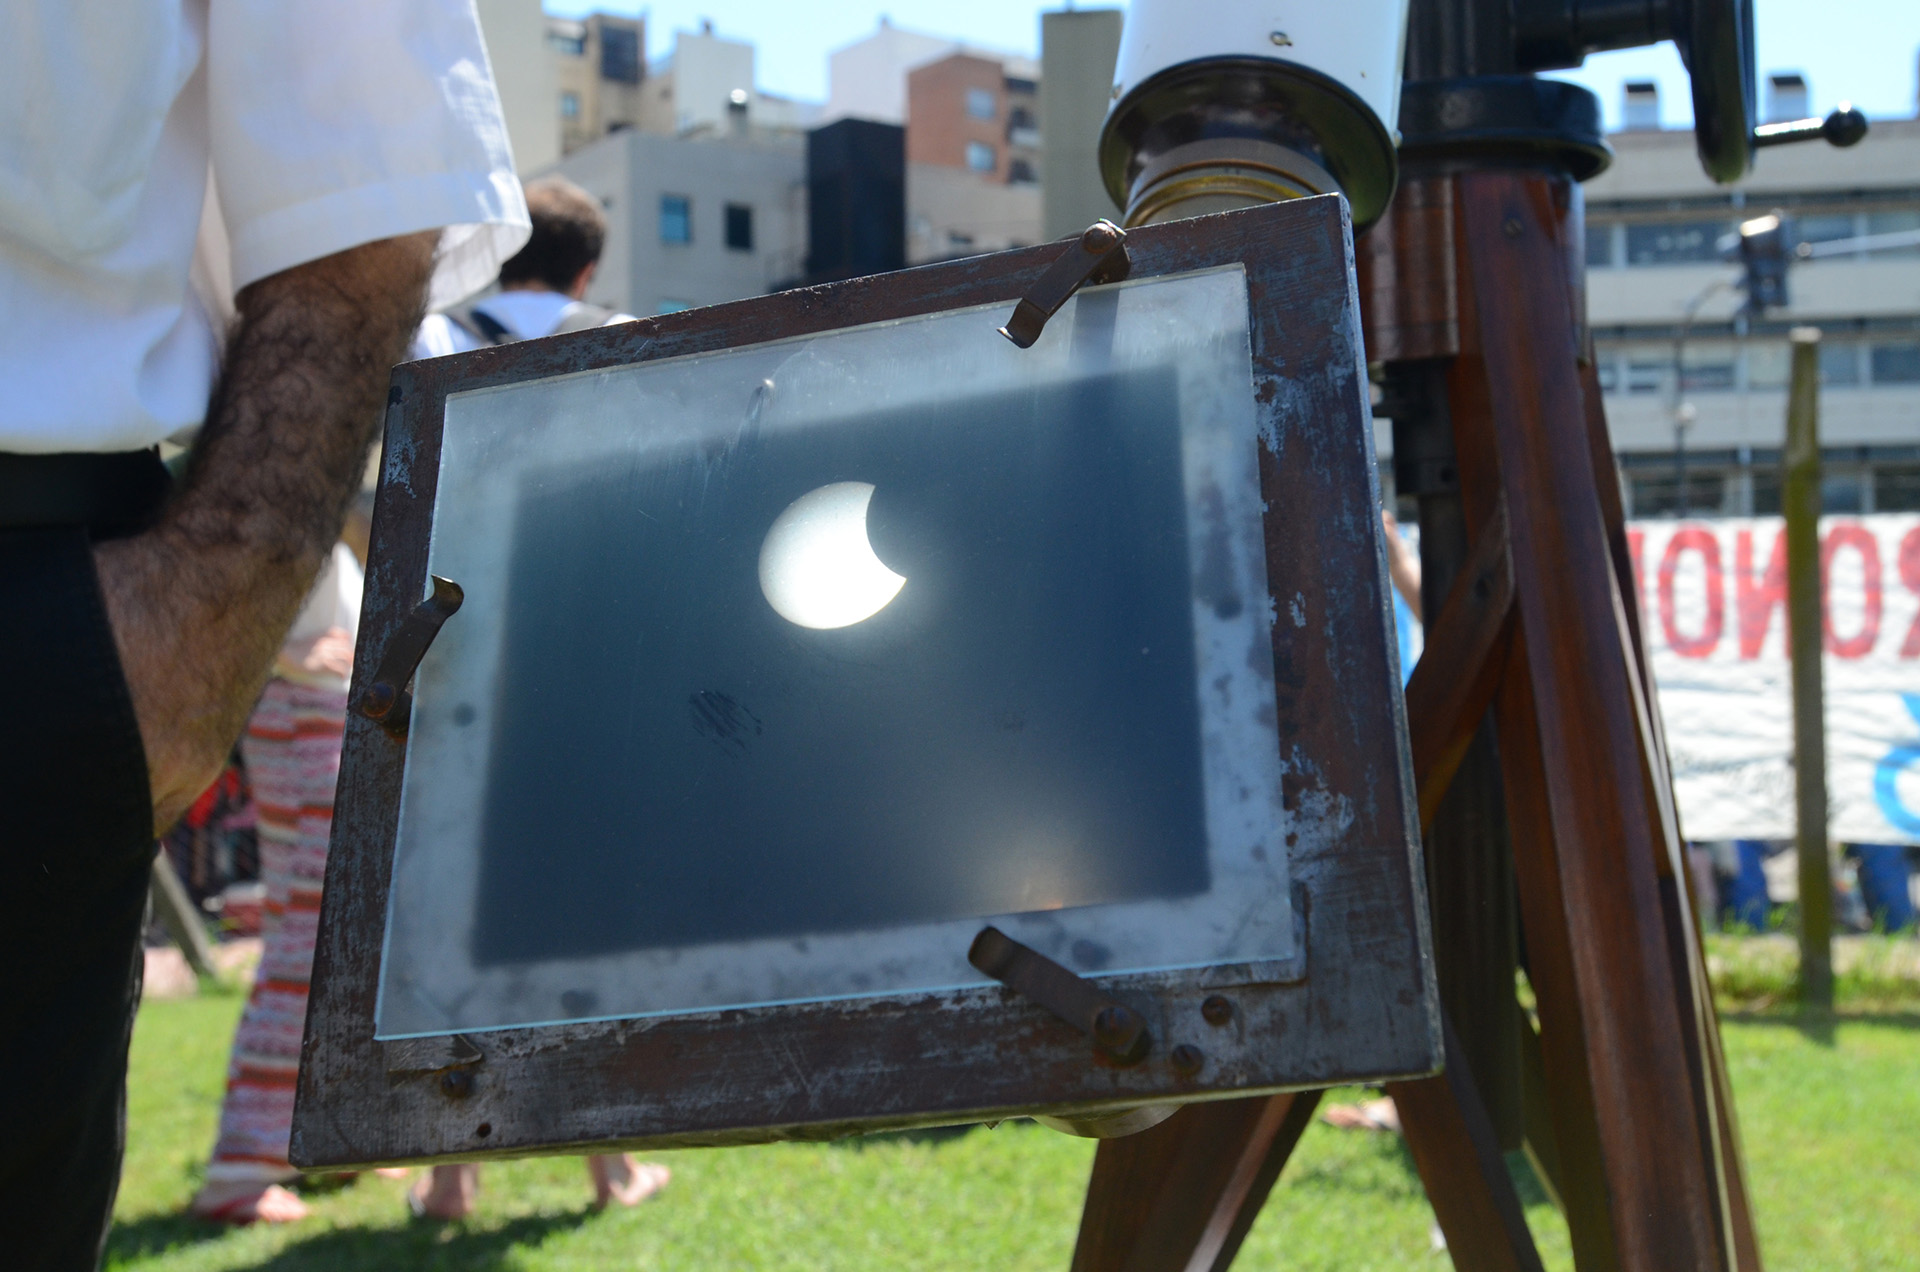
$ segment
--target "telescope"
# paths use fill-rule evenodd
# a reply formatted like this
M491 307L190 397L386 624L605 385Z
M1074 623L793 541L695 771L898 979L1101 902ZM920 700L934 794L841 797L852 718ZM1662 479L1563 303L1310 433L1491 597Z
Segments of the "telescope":
M1105 184L1128 227L1281 199L1337 192L1348 200L1356 230L1364 230L1385 214L1403 162L1555 163L1582 180L1604 170L1610 160L1596 99L1581 87L1536 78L1533 72L1578 67L1590 53L1674 41L1690 73L1698 155L1707 175L1725 185L1747 174L1757 148L1816 139L1847 147L1866 135L1865 115L1845 103L1826 117L1756 126L1752 0L1360 0L1336 6L1299 2L1257 7L1240 0L1141 0L1129 10L1115 75L1114 100L1098 150Z
M1383 1083L1460 1267L1539 1266L1502 1152L1525 1149L1565 1211L1578 1267L1760 1267L1694 920L1582 306L1579 183L1610 161L1592 94L1532 75L1600 50L1674 38L1691 68L1702 166L1734 181L1760 146L1811 136L1858 140L1858 113L1755 130L1750 6L1733 0L1353 0L1345 5L1137 0L1124 35L1099 162L1121 216L1067 240L400 366L394 373L291 1154L301 1166L336 1168L617 1147L714 1146L1027 1118L1099 1140L1076 1269L1226 1268L1327 1087ZM1374 415L1393 419L1399 488L1420 500L1426 650L1402 689L1380 522ZM1515 998L1524 920L1531 1009Z

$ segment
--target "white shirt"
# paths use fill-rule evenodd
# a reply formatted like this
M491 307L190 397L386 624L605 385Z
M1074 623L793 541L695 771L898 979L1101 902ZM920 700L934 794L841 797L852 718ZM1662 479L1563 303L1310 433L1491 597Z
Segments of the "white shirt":
M233 291L282 270L374 240L429 229L444 229L429 306L442 307L486 284L527 237L527 218L472 0L133 0L11 0L0 13L0 401L0 452L137 450L200 423L207 404Z
M528 289L501 292L473 305L521 339L548 336L581 307L581 303L557 291ZM482 347L481 343L464 328L442 314L429 314L416 334L410 356L415 359L441 356ZM632 314L615 313L602 326L637 320Z

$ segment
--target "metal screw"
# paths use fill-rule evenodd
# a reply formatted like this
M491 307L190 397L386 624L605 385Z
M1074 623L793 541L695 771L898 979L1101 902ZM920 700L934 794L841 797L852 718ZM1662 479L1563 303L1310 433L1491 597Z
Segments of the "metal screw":
M397 697L397 691L394 686L381 680L370 685L362 697L360 708L363 714L371 718L379 719L385 716L392 708Z
M1233 1013L1232 1003L1222 995L1211 995L1205 999L1201 1005L1201 1014L1207 1023L1214 1026L1224 1026L1231 1021Z
M1191 1044L1180 1044L1172 1049L1169 1057L1171 1066L1178 1075L1190 1078L1197 1074L1205 1063L1205 1054Z
M1273 44L1277 46L1286 47L1291 46L1293 42L1288 34L1282 31L1276 30L1270 33L1270 39Z
M1141 1027L1139 1020L1129 1009L1116 1005L1104 1008L1096 1015L1093 1024L1093 1036L1096 1044L1109 1051L1124 1051L1133 1043Z
M466 1069L450 1069L440 1075L439 1084L443 1094L452 1099L465 1099L472 1094L474 1087L474 1076Z
M1519 219L1510 217L1503 222L1502 229L1503 234L1510 239L1518 239L1524 231Z
M1082 235L1081 244L1084 249L1097 253L1109 250L1117 240L1117 229L1104 220L1088 228Z

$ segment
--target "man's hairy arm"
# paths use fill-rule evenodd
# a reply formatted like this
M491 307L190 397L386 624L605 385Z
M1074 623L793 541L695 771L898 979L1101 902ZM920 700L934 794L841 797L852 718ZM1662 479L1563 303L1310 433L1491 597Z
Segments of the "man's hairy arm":
M99 577L147 756L156 831L169 827L218 773L264 684L275 655L338 534L382 411L389 374L419 322L437 236L425 233L371 243L270 276L242 290L221 379L186 477L151 531L96 546Z

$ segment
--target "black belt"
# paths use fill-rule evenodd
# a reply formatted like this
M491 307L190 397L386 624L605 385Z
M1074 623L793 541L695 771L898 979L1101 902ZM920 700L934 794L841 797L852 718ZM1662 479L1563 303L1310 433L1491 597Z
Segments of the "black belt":
M172 481L155 448L139 451L108 453L21 454L0 452L0 530L77 525L86 527L95 539L135 533L151 523Z

